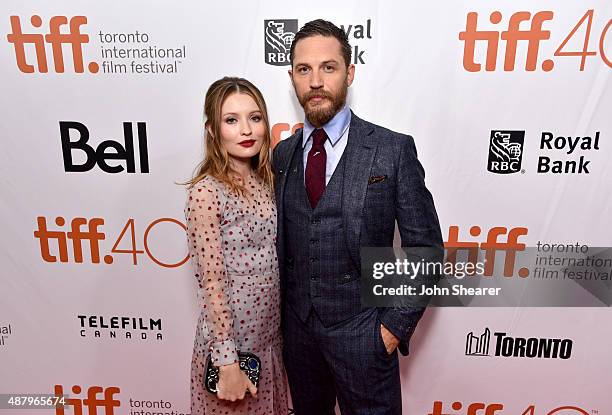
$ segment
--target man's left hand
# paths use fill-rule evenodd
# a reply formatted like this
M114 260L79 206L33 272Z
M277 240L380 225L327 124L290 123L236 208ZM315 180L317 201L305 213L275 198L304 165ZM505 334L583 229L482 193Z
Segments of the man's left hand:
M399 344L400 340L393 334L381 323L381 334L384 345L388 354L391 354Z

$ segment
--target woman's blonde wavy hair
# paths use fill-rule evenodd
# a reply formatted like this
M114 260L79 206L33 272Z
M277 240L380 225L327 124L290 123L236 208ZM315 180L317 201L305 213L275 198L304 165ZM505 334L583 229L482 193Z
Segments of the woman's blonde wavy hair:
M265 128L265 133L263 143L259 153L251 158L251 166L253 170L263 181L265 185L273 191L273 177L270 152L271 144L270 126L265 101L259 89L246 79L237 77L225 77L212 83L206 94L204 107L205 125L205 158L195 169L196 173L192 179L184 183L190 187L198 182L208 175L213 177L225 184L229 190L242 196L250 196L243 182L233 179L237 173L232 169L229 155L221 143L220 127L222 106L228 96L234 93L248 94L255 102L261 112Z

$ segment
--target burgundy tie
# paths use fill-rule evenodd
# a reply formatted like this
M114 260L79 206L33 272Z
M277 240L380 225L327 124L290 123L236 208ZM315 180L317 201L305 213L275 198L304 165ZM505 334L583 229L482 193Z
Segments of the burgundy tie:
M324 146L327 135L323 129L315 129L312 134L313 142L312 147L307 156L307 164L305 172L305 181L306 189L311 206L314 210L325 189L326 161L326 152Z

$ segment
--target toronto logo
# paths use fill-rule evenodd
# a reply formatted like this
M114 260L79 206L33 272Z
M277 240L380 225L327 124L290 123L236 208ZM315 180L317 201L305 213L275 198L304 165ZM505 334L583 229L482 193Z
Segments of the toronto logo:
M264 20L265 58L265 63L276 66L285 66L290 64L290 57L289 59L291 45L298 29L298 19L274 19L272 20Z
M489 356L490 331L487 327L483 334L479 336L475 336L473 332L468 333L466 338L465 351L465 355L472 356Z
M508 333L495 331L493 334L495 338L493 356L499 357L522 358L569 359L571 357L573 345L573 340L568 338L557 338L515 337L509 335ZM491 332L487 326L481 335L476 334L472 331L467 334L465 345L465 356L491 356L490 352Z
M487 171L499 174L507 174L519 172L521 168L525 131L491 130L488 163Z

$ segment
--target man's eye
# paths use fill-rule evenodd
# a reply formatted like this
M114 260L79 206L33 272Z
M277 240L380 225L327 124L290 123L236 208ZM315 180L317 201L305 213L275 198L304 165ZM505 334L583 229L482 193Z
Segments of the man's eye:
M329 65L325 67L325 70L328 72L332 72L334 69L334 67Z
M298 72L304 74L308 72L308 68L304 67L300 67L298 70Z

